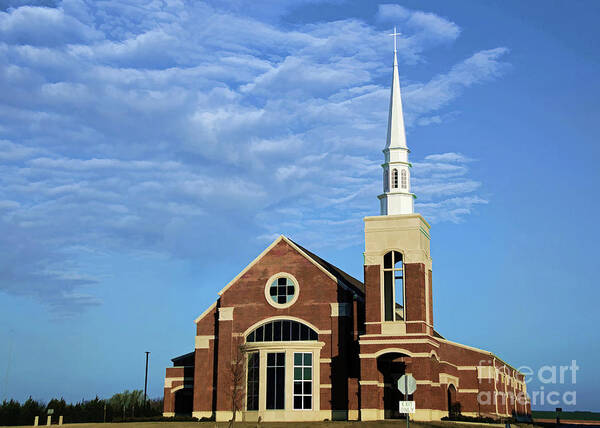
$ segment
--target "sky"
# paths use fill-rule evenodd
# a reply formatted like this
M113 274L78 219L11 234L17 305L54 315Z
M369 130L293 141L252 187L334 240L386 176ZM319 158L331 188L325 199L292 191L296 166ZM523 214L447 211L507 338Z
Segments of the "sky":
M68 401L110 396L125 389L143 389L145 351L150 351L149 396L161 397L165 370L171 358L194 350L195 318L217 299L217 292L282 233L362 280L363 217L378 214L393 55L392 27L399 28L398 59L417 211L431 222L435 328L448 339L489 350L516 367L529 367L534 373L528 387L537 409L599 410L600 346L596 252L599 173L600 58L598 54L600 3L592 1L407 1L387 3L344 0L254 1L252 8L244 1L0 0L0 398L47 400L60 395ZM551 379L552 367L571 365L574 359L578 368L562 381ZM553 391L560 404L541 400Z

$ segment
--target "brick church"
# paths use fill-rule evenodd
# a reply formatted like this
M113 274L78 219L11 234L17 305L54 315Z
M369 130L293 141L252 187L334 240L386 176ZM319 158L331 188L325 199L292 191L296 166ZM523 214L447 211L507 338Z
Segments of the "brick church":
M396 52L394 62L386 146L383 151L383 192L380 196L380 215L365 218L364 281L358 280L287 237L281 235L218 293L219 298L196 319L195 348L193 352L172 359L173 366L166 369L164 392L164 417L185 414L222 421L231 419L236 408L236 420L267 421L374 420L404 417L398 412L399 400L415 400L417 410L410 418L423 421L437 420L452 413L499 418L531 414L523 374L491 352L457 343L444 337L435 330L433 313L432 261L430 253L430 226L424 217L413 211L414 195L411 191L411 174L405 135ZM417 390L406 398L399 390L396 382L402 374L411 374L416 380Z

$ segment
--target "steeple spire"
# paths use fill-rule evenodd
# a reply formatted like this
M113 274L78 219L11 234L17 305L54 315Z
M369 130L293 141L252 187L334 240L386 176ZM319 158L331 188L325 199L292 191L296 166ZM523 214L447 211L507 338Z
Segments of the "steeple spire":
M388 131L387 135L386 148L395 147L402 147L406 148L406 142L402 104L399 79L398 71L397 52L397 42L396 37L401 34L396 32L396 27L394 27L394 31L391 35L394 39L394 52L393 73L390 99L388 123Z
M394 26L394 33L390 35L394 37L394 57L392 83L390 98L387 139L383 152L385 156L385 161L383 165L383 194L379 195L381 207L381 215L413 214L413 195L410 191L410 170L411 166L407 159L409 151L406 140L397 59L397 42L396 38L399 34Z

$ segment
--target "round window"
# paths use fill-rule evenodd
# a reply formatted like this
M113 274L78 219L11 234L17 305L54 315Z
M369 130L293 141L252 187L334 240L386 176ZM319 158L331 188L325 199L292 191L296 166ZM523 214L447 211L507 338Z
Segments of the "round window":
M298 293L298 288L297 281L290 274L277 274L270 278L265 289L265 294L268 301L271 305L279 308L291 306L296 301Z

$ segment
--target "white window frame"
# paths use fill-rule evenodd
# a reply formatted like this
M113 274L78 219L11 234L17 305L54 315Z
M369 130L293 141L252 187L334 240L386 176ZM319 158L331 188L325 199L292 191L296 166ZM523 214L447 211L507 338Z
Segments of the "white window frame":
M304 352L300 351L298 352L293 352L292 380L292 409L296 411L312 411L314 407L314 361L315 361L313 352ZM294 390L294 385L296 381L302 382L302 391L304 391L303 386L306 381L305 379L296 380L294 375L296 367L302 369L302 377L304 377L304 369L310 368L311 372L311 387L310 394L306 394L303 392L297 395ZM294 400L299 395L302 399L302 408L299 409L295 408ZM312 397L311 398L311 408L304 408L304 397L308 396ZM311 362L310 366L304 365L304 355L311 355ZM296 355L298 354L302 355L302 364L298 366L295 361Z

